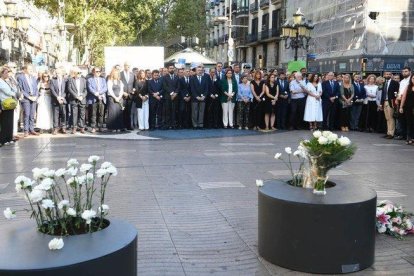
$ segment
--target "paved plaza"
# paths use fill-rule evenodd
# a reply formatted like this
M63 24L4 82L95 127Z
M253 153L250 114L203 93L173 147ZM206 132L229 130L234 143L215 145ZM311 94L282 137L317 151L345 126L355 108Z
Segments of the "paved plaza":
M139 229L138 252L138 275L305 275L267 263L257 253L257 194L256 179L288 178L288 173L282 162L273 159L275 152L282 152L285 146L295 147L301 138L309 138L310 131L279 132L268 134L249 132L239 135L243 131L227 130L210 130L203 135L203 131L168 131L161 133L103 135L96 139L92 137L54 137L46 135L22 140L15 145L0 148L0 207L3 211L4 207L22 208L26 202L15 195L13 182L16 176L22 174L30 175L33 167L58 168L64 166L69 158L76 158L83 163L91 155L99 155L119 168L119 174L110 184L107 202L111 208L110 216L122 218L134 224ZM405 145L402 141L391 141L380 138L378 134L358 133L349 133L348 137L359 146L354 158L330 173L330 180L340 182L353 182L376 189L379 199L389 199L404 206L410 211L414 211L414 147ZM414 275L414 236L408 237L401 241L387 236L377 235L376 246L376 260L373 267L352 275ZM315 237L315 248L319 239L323 239L322 233L320 237ZM19 219L26 219L26 215L19 212ZM2 216L0 223L8 223ZM303 231L307 230L303 224Z

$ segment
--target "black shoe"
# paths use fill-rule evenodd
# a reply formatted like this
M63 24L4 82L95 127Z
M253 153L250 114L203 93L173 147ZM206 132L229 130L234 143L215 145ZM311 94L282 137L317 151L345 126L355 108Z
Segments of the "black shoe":
M386 135L388 136L384 138L389 139L393 139L395 137L391 135Z

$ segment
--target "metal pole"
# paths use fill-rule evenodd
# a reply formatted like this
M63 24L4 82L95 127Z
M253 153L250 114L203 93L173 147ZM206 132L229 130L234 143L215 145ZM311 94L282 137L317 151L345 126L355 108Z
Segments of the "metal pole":
M298 57L298 53L299 43L298 44L299 40L298 31L297 29L296 34L294 48L295 48L295 52L294 61L297 61Z
M229 42L231 41L232 43L232 5L231 0L229 0L229 14L228 18L229 26L228 45L228 52L229 54L231 48L231 51L233 47L231 46L234 44ZM230 67L233 60L232 55L228 55L228 61Z

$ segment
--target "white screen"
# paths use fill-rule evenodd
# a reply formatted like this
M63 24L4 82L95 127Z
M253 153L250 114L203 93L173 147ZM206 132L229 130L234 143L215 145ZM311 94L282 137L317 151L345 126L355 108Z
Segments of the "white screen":
M130 69L136 67L143 70L148 69L158 69L164 67L164 47L134 47L105 47L104 51L105 57L105 73L108 75L113 67L118 64L123 68L123 64L127 61L130 65Z

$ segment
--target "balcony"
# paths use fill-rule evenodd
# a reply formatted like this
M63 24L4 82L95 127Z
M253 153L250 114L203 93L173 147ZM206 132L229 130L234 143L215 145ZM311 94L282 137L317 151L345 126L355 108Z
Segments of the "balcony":
M257 42L258 38L258 34L256 33L252 34L248 34L247 39L247 43L252 43Z
M251 14L252 13L257 13L258 11L258 2L256 1L255 3L251 3L250 6L249 10Z
M280 28L272 28L271 31L271 37L280 38L281 33L280 32Z
M281 4L282 2L282 0L271 0L271 3L274 5Z
M265 30L259 33L259 40L265 40L269 38L269 29L268 29L266 30Z
M269 2L271 1L267 0L260 0L260 7L261 9L265 9L269 8Z
M237 18L242 17L248 17L249 11L249 7L238 7L236 11L236 16Z

